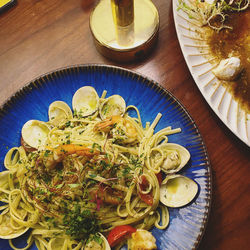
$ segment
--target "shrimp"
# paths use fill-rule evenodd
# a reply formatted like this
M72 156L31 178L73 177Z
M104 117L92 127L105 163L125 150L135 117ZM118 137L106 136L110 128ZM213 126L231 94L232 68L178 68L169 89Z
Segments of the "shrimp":
M134 142L137 138L137 131L135 127L131 121L123 117L116 115L118 116L113 116L102 121L96 124L94 128L95 131L102 132L111 133L112 137L121 144L125 144Z
M75 154L79 156L84 156L88 158L92 158L96 155L99 155L100 153L101 152L95 149L91 149L84 146L72 144L64 144L66 145L61 145L54 149L47 148L49 149L45 151L42 156L42 160L44 165L47 169L53 169L57 164L58 163L62 161L65 156Z
M72 144L64 144L66 145L61 145L54 149L54 152L59 156L69 155L72 154L76 154L80 156L94 157L92 156L96 155L99 155L100 152L99 151L95 149L91 149L84 146Z
M148 250L157 249L156 242L156 240L152 233L147 231L148 230L141 229L137 229L136 232L132 233L132 237L129 241L130 249L133 250L137 250L141 249Z
M101 193L97 194L101 196L99 198L105 202L109 204L116 205L120 204L121 203L123 199L122 192L117 190L115 190L109 187L104 187L106 188L102 188L102 191L104 192L99 192Z
M123 193L120 191L112 189L111 187L105 186L100 185L99 187L94 187L93 190L90 191L90 196L96 201L99 199L103 202L113 205L117 205L121 203L122 203L124 196L123 198Z
M109 132L113 127L114 129L115 125L121 122L123 118L121 116L115 115L117 116L112 116L100 122L95 125L94 130L100 132Z

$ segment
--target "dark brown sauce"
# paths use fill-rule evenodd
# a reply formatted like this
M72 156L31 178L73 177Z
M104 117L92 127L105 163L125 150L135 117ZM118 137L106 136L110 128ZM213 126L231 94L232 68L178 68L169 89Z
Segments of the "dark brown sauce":
M242 12L236 13L229 13L225 25L231 26L234 29L223 29L219 32L211 30L208 34L207 40L210 47L211 54L216 58L218 62L223 59L233 56L239 57L244 69L238 78L233 82L223 82L223 83L234 97L240 104L242 108L249 112L250 112L250 9Z

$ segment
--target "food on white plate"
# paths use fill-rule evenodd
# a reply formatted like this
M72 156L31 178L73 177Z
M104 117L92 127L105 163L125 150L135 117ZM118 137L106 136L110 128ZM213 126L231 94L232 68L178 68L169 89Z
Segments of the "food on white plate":
M240 59L237 57L231 57L220 61L219 65L213 70L213 72L218 79L228 81L232 81L236 79L238 77L242 70L243 69L241 65Z
M90 86L84 86L74 93L72 104L74 113L64 101L55 101L48 108L49 121L30 120L25 123L22 129L21 146L12 148L6 154L4 164L7 170L0 173L0 200L3 204L0 220L0 239L10 239L10 246L16 250L11 239L19 237L30 229L30 233L27 239L27 249L34 243L38 249L96 249L109 250L111 246L118 248L127 242L132 242L132 249L156 249L155 240L149 231L154 226L160 229L165 229L169 222L169 213L165 202L161 200L162 193L166 193L165 187L169 189L165 176L179 171L186 165L190 158L189 151L182 146L168 141L168 137L172 134L181 132L181 128L166 127L155 133L155 128L161 117L160 112L155 119L143 126L139 111L134 105L127 106L123 98L117 95L106 98L106 91L99 97L95 89ZM136 111L138 117L130 117L129 112L130 108ZM187 199L184 194L182 203L187 205ZM183 190L182 185L179 190Z
M213 1L191 0L178 0L178 10L182 10L187 14L190 21L189 25L194 32L191 32L198 49L210 63L216 68L212 71L216 77L216 80L224 85L227 90L239 104L239 106L249 114L250 110L250 46L250 15L249 0L217 0Z

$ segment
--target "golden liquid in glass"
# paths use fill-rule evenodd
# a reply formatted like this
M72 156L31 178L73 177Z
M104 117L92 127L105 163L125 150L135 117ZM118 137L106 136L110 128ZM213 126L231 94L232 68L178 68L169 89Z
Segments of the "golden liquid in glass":
M134 20L134 0L111 0L111 4L113 17L115 25L122 26L122 27L129 26Z

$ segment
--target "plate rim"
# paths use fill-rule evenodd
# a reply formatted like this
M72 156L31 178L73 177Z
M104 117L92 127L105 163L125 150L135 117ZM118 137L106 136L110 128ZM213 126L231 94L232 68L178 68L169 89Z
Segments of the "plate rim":
M93 72L97 69L104 69L110 71L126 72L128 76L131 74L143 79L147 81L142 83L148 86L152 85L157 88L161 91L166 95L170 96L178 105L188 117L192 123L197 134L199 135L205 156L205 160L207 163L207 172L208 188L207 186L208 197L206 197L207 203L204 207L205 211L204 213L204 217L202 221L198 236L194 241L194 245L192 249L198 249L206 230L211 211L212 202L213 196L213 184L212 169L211 162L209 157L207 148L203 137L199 129L194 120L187 109L170 91L159 84L158 82L147 76L134 70L124 68L120 66L117 66L99 63L88 63L84 64L75 64L62 67L52 70L35 77L30 81L26 82L22 87L18 89L0 105L0 117L4 116L7 111L4 109L8 109L18 96L25 94L26 90L31 91L33 90L33 86L30 86L37 81L42 80L41 86L47 82L43 78L55 74L78 69L80 70L82 69L87 70L94 69ZM48 77L47 80L51 80Z

